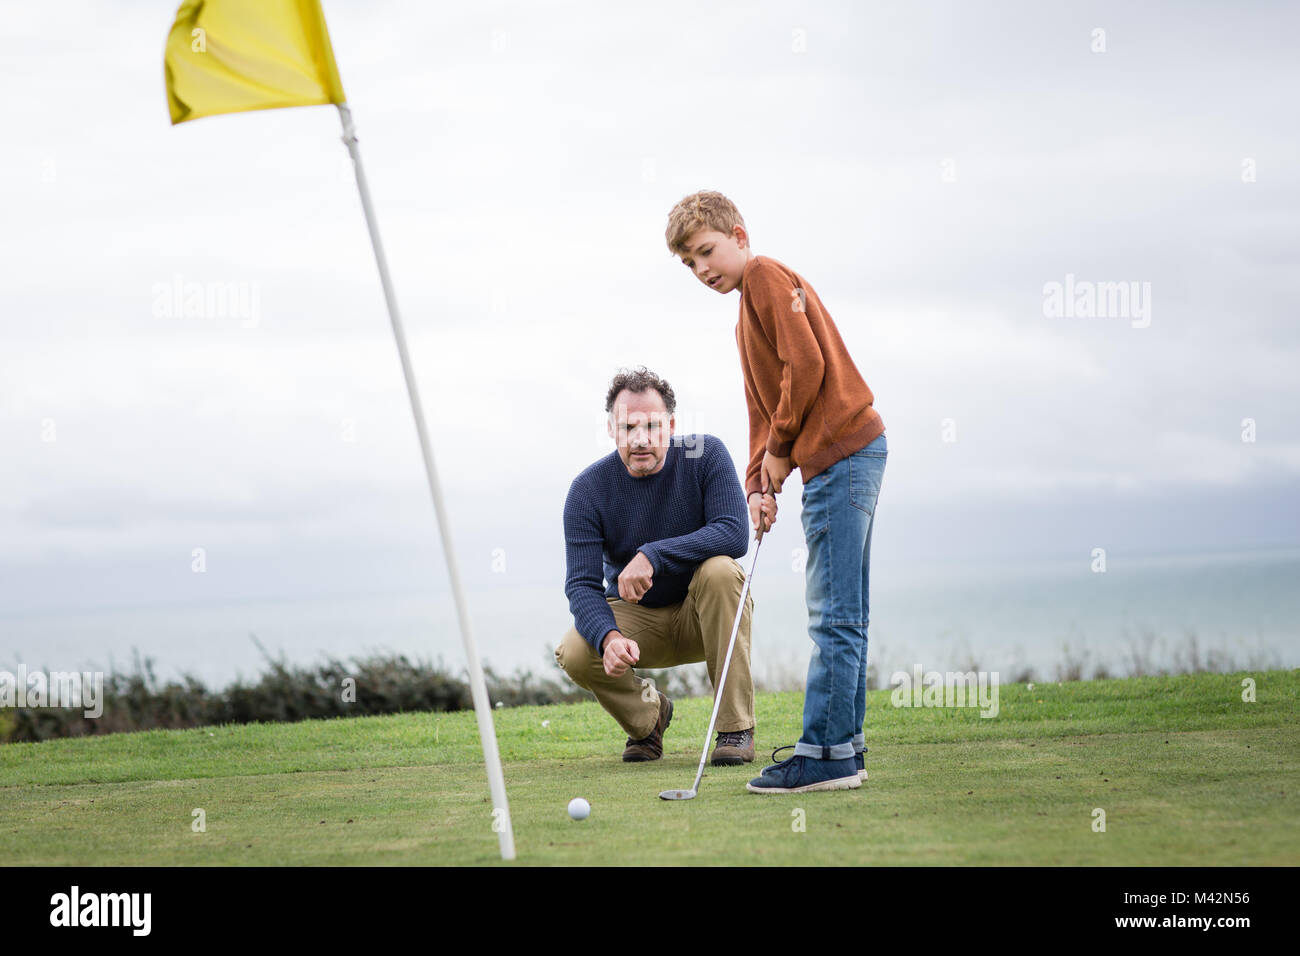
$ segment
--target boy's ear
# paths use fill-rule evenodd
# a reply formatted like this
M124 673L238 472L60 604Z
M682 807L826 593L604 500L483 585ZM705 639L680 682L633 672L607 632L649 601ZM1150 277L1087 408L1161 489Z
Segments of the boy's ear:
M732 230L733 236L740 248L746 248L748 241L747 234L743 226L736 224Z

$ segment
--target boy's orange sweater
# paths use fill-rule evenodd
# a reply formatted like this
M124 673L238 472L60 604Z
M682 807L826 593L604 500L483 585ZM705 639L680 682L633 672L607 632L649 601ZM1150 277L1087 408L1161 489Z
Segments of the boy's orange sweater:
M762 490L761 465L765 450L779 457L789 456L804 482L859 450L884 433L883 420L873 407L874 397L848 353L836 327L814 290L803 278L776 259L754 255L742 272L740 314L736 331L750 420L750 457L745 476L745 496Z

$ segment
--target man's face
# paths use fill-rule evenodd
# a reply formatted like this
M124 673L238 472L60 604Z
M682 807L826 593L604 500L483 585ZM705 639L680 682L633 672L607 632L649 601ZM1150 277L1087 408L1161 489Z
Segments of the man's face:
M701 229L690 235L685 242L685 250L679 255L682 261L708 287L720 293L728 293L740 287L743 270L750 257L747 234L742 226L737 225L730 236L712 229Z
M643 477L657 473L663 467L668 447L675 428L675 419L668 414L662 397L657 390L651 388L637 394L625 389L616 397L610 413L607 427L610 437L614 438L620 458L632 477Z

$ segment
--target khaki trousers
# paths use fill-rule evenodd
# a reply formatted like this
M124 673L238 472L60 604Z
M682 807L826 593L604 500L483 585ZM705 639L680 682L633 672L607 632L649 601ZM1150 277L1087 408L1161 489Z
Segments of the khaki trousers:
M689 585L687 597L681 603L660 608L649 608L607 597L620 633L639 645L639 667L657 669L705 661L711 682L717 694L717 678L724 661L744 579L743 569L733 558L717 555L699 564ZM659 700L650 681L638 678L630 667L619 677L610 677L604 670L603 659L575 629L569 629L555 652L557 662L577 685L590 691L633 740L649 736L658 722ZM747 596L715 728L717 732L734 732L754 728L753 689L750 668L750 631L753 597Z

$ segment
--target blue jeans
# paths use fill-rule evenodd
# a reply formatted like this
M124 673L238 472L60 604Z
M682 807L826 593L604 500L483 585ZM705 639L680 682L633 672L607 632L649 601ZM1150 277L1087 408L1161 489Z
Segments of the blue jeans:
M807 547L806 572L809 633L814 645L807 674L802 735L795 747L795 754L821 759L850 759L862 747L866 689L869 564L873 517L886 463L887 445L883 434L862 449L804 483L802 522Z

